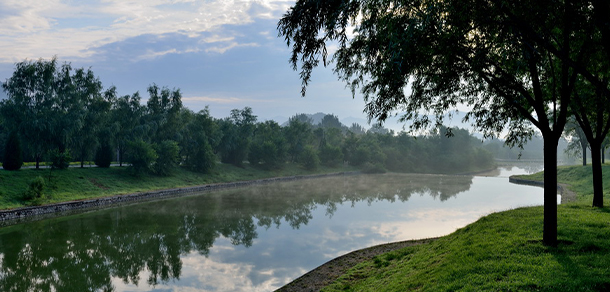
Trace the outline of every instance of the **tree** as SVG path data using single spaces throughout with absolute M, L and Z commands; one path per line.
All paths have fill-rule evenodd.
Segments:
M 220 122 L 220 129 L 223 134 L 222 139 L 218 147 L 221 155 L 221 161 L 224 163 L 229 163 L 240 167 L 247 156 L 255 126 L 256 118 L 252 113 L 252 109 L 250 107 L 246 107 L 242 110 L 232 109 L 230 117 L 226 118 Z
M 6 170 L 18 170 L 22 167 L 23 163 L 21 146 L 18 135 L 16 130 L 13 130 L 9 135 L 7 140 L 5 149 L 4 154 L 3 168 Z
M 591 151 L 592 170 L 593 182 L 593 207 L 603 207 L 603 184 L 601 155 L 603 150 L 602 146 L 610 130 L 610 118 L 608 114 L 610 111 L 610 95 L 605 98 L 600 90 L 592 91 L 591 85 L 584 88 L 580 88 L 574 95 L 572 106 L 574 115 L 580 130 L 580 134 L 584 134 Z M 583 150 L 583 159 L 587 155 Z
M 586 151 L 589 145 L 586 137 L 582 129 L 579 124 L 575 120 L 575 118 L 570 118 L 569 122 L 566 125 L 564 132 L 569 136 L 570 140 L 569 144 L 565 151 L 569 155 L 576 156 L 581 154 L 582 160 L 582 165 L 585 166 L 587 165 L 587 155 Z
M 147 102 L 147 122 L 151 124 L 150 128 L 152 132 L 150 135 L 151 140 L 155 142 L 160 142 L 166 140 L 180 140 L 177 136 L 180 132 L 183 125 L 180 120 L 180 113 L 182 109 L 181 94 L 179 89 L 170 90 L 168 87 L 159 88 L 156 84 L 153 84 L 148 87 L 149 98 Z
M 365 133 L 366 133 L 366 129 L 363 128 L 360 124 L 356 123 L 352 123 L 352 124 L 348 130 L 357 135 L 361 135 Z
M 319 126 L 325 129 L 335 128 L 339 129 L 343 129 L 344 125 L 339 121 L 338 117 L 332 114 L 328 114 L 324 116 L 319 124 Z
M 166 176 L 170 175 L 178 168 L 180 160 L 179 153 L 179 147 L 177 142 L 170 140 L 166 140 L 154 145 L 153 148 L 157 156 L 157 157 L 152 167 L 154 173 L 159 175 Z
M 9 98 L 2 101 L 0 109 L 10 129 L 15 129 L 19 131 L 19 135 L 28 149 L 34 155 L 37 170 L 42 157 L 50 148 L 53 133 L 55 133 L 52 110 L 56 103 L 57 62 L 55 58 L 48 61 L 41 59 L 34 61 L 25 61 L 16 64 L 14 74 L 1 85 Z
M 298 161 L 306 146 L 311 142 L 313 133 L 312 131 L 311 118 L 308 123 L 307 119 L 300 119 L 298 114 L 289 119 L 288 124 L 284 129 L 283 133 L 286 141 L 288 145 L 288 153 L 292 162 Z
M 365 109 L 370 118 L 382 122 L 396 110 L 404 112 L 401 121 L 412 120 L 412 130 L 422 129 L 432 124 L 430 116 L 435 118 L 437 126 L 442 124 L 444 113 L 459 104 L 469 105 L 472 110 L 465 116 L 489 138 L 500 134 L 504 129 L 508 130 L 507 144 L 522 145 L 534 132 L 533 125 L 544 137 L 545 173 L 543 242 L 548 245 L 557 245 L 557 211 L 556 198 L 557 146 L 566 122 L 570 98 L 574 90 L 577 73 L 568 61 L 556 55 L 581 57 L 586 45 L 580 34 L 573 34 L 573 16 L 580 9 L 568 3 L 549 1 L 485 1 L 481 0 L 417 1 L 334 1 L 308 0 L 296 2 L 278 23 L 278 30 L 292 49 L 291 64 L 295 70 L 300 67 L 304 96 L 313 69 L 322 61 L 325 66 L 329 63 L 327 44 L 339 44 L 334 56 L 335 72 L 351 87 L 354 95 L 359 88 L 366 102 Z M 351 36 L 347 30 L 353 25 L 355 33 Z M 541 37 L 547 41 L 544 45 L 538 41 Z
M 287 156 L 287 143 L 282 132 L 282 128 L 274 121 L 267 121 L 262 123 L 257 124 L 254 132 L 253 143 L 250 144 L 250 150 L 248 155 L 248 159 L 251 164 L 255 166 L 260 166 L 266 169 L 275 169 L 282 168 Z
M 77 69 L 73 77 L 75 102 L 79 103 L 79 109 L 81 112 L 79 116 L 81 126 L 73 134 L 70 140 L 73 148 L 77 156 L 81 163 L 81 167 L 84 167 L 84 161 L 89 158 L 96 149 L 100 142 L 98 133 L 107 126 L 110 108 L 113 101 L 116 95 L 116 88 L 111 86 L 102 96 L 102 82 L 95 76 L 91 70 Z
M 111 145 L 110 146 L 109 141 L 102 141 L 100 144 L 99 148 L 97 150 L 95 157 L 94 162 L 98 167 L 107 168 L 111 165 L 113 157 L 113 149 Z
M 111 109 L 111 115 L 114 126 L 113 127 L 115 134 L 115 145 L 118 151 L 118 158 L 119 166 L 122 166 L 128 146 L 128 142 L 138 138 L 142 139 L 143 133 L 136 133 L 136 129 L 140 124 L 140 123 L 144 109 L 140 102 L 140 94 L 137 92 L 132 95 L 127 95 L 117 98 Z
M 181 155 L 184 160 L 185 166 L 190 170 L 204 173 L 208 172 L 214 168 L 216 164 L 216 156 L 213 149 L 217 147 L 220 142 L 222 135 L 217 124 L 211 116 L 207 107 L 196 114 L 188 110 L 183 111 L 183 115 L 182 120 L 187 122 L 182 131 L 180 145 L 181 151 Z

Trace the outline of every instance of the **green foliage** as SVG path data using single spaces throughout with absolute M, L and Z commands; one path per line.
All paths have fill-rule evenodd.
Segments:
M 287 153 L 287 144 L 280 127 L 275 121 L 267 121 L 257 125 L 248 156 L 248 159 L 251 164 L 255 166 L 259 166 L 266 169 L 274 169 L 281 168 L 286 161 Z
M 112 146 L 108 143 L 106 142 L 102 142 L 96 153 L 95 159 L 94 162 L 98 167 L 102 167 L 105 168 L 110 167 L 111 164 L 114 156 L 114 150 Z
M 220 129 L 223 134 L 222 140 L 220 142 L 218 149 L 221 155 L 221 161 L 224 163 L 229 163 L 238 166 L 242 166 L 244 160 L 246 159 L 252 138 L 253 132 L 255 128 L 256 117 L 252 113 L 252 108 L 246 107 L 242 110 L 235 109 L 231 111 L 231 116 L 221 121 L 220 122 Z
M 180 113 L 182 109 L 181 93 L 179 89 L 170 90 L 166 87 L 159 88 L 155 83 L 148 87 L 149 98 L 147 102 L 147 114 L 145 120 L 150 129 L 148 135 L 151 140 L 158 143 L 165 140 L 173 140 L 175 141 L 180 139 L 179 135 L 184 124 L 180 119 L 181 117 Z
M 312 142 L 313 136 L 312 128 L 311 123 L 311 119 L 304 115 L 297 115 L 290 118 L 288 125 L 284 129 L 283 133 L 286 141 L 288 145 L 288 154 L 292 162 L 296 162 L 299 158 L 307 145 Z
M 179 144 L 180 148 L 180 154 L 183 159 L 184 165 L 189 169 L 193 171 L 204 173 L 210 172 L 215 167 L 217 158 L 213 150 L 220 142 L 222 134 L 216 121 L 210 115 L 208 107 L 197 113 L 187 110 L 182 111 L 182 121 L 186 124 L 181 133 L 181 139 Z
M 186 162 L 187 167 L 193 171 L 203 173 L 207 173 L 214 169 L 216 164 L 216 156 L 213 151 L 211 145 L 205 140 L 202 145 L 198 148 L 196 152 L 191 155 Z
M 20 144 L 19 138 L 16 131 L 12 131 L 7 140 L 5 148 L 3 165 L 2 165 L 5 170 L 16 170 L 20 169 L 23 164 L 22 155 L 21 142 Z
M 321 163 L 328 166 L 335 167 L 343 163 L 343 154 L 341 150 L 338 146 L 322 145 L 319 150 L 319 155 Z
M 70 165 L 72 158 L 69 151 L 68 150 L 64 150 L 63 152 L 57 149 L 54 149 L 49 152 L 49 157 L 51 164 L 51 168 L 54 169 L 63 169 L 61 170 L 67 169 Z
M 140 139 L 127 143 L 127 155 L 128 161 L 131 165 L 129 167 L 131 174 L 135 176 L 140 176 L 147 173 L 152 172 L 152 168 L 158 156 L 152 145 Z
M 320 159 L 319 158 L 316 150 L 310 145 L 306 145 L 300 155 L 300 161 L 304 168 L 310 170 L 314 170 L 318 168 L 320 163 Z
M 45 188 L 45 183 L 44 179 L 40 176 L 38 176 L 31 181 L 30 182 L 26 190 L 23 194 L 23 200 L 28 201 L 36 201 L 40 200 L 43 196 Z
M 154 145 L 154 149 L 157 155 L 157 157 L 152 167 L 154 173 L 160 175 L 164 176 L 168 176 L 172 174 L 178 166 L 180 161 L 179 152 L 179 147 L 177 142 L 169 140 L 166 140 Z

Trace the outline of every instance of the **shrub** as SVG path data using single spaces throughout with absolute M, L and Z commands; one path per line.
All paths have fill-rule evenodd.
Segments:
M 110 166 L 112 162 L 113 156 L 113 149 L 109 143 L 102 143 L 102 144 L 98 149 L 95 158 L 94 163 L 99 167 L 106 168 Z
M 153 169 L 154 173 L 160 175 L 164 176 L 168 176 L 172 174 L 178 166 L 180 161 L 179 152 L 179 147 L 177 142 L 170 140 L 166 140 L 154 145 L 154 149 L 157 155 L 157 157 L 153 165 Z
M 152 166 L 155 162 L 157 158 L 157 154 L 152 145 L 140 139 L 128 143 L 127 155 L 127 159 L 130 164 L 129 171 L 132 175 L 137 176 L 150 172 L 152 170 Z
M 317 169 L 320 163 L 320 161 L 316 151 L 311 145 L 306 145 L 308 146 L 305 146 L 301 154 L 301 159 L 300 157 L 301 162 L 305 168 L 309 170 L 313 170 Z
M 321 163 L 328 166 L 335 167 L 342 163 L 343 161 L 343 153 L 341 149 L 339 147 L 335 146 L 323 145 L 320 149 L 320 159 Z
M 41 199 L 43 195 L 45 187 L 45 183 L 44 180 L 41 176 L 37 176 L 35 179 L 30 182 L 27 189 L 26 190 L 23 194 L 23 199 L 27 201 L 31 201 Z
M 206 173 L 210 171 L 215 167 L 216 163 L 216 156 L 213 151 L 211 145 L 206 141 L 204 141 L 202 146 L 198 147 L 196 152 L 192 155 L 187 158 L 186 164 L 189 169 L 197 172 Z
M 23 164 L 21 147 L 19 139 L 16 131 L 12 131 L 8 138 L 5 149 L 4 155 L 3 168 L 6 170 L 16 170 L 20 169 Z
M 57 149 L 56 149 L 49 151 L 49 154 L 51 162 L 51 168 L 56 169 L 67 169 L 69 166 L 72 159 L 71 155 L 70 155 L 69 151 L 66 150 L 62 152 Z

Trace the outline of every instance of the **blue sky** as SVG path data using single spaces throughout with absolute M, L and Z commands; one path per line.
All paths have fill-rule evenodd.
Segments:
M 215 117 L 227 117 L 231 109 L 250 106 L 259 120 L 287 118 L 297 113 L 333 113 L 343 120 L 350 118 L 366 127 L 366 116 L 362 111 L 365 104 L 359 96 L 353 99 L 351 93 L 332 73 L 330 69 L 321 68 L 315 71 L 306 97 L 300 97 L 300 82 L 298 72 L 293 71 L 288 61 L 290 52 L 283 39 L 277 37 L 276 25 L 279 19 L 295 1 L 269 0 L 238 1 L 226 0 L 93 0 L 85 1 L 63 0 L 2 0 L 0 4 L 0 80 L 4 81 L 11 76 L 15 63 L 28 59 L 49 59 L 56 55 L 61 63 L 70 62 L 75 67 L 91 68 L 100 78 L 106 88 L 115 84 L 120 95 L 131 94 L 139 90 L 143 98 L 147 98 L 146 87 L 151 84 L 181 89 L 185 106 L 196 111 L 208 106 Z M 385 127 L 400 128 L 394 121 Z

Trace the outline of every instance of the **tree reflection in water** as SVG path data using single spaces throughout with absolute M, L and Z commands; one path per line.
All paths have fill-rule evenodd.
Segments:
M 207 257 L 214 242 L 220 237 L 228 238 L 233 245 L 251 246 L 257 237 L 257 226 L 267 228 L 286 222 L 294 229 L 299 229 L 313 218 L 312 211 L 319 206 L 325 206 L 327 216 L 332 217 L 338 204 L 364 202 L 372 204 L 378 201 L 407 201 L 413 195 L 429 195 L 441 201 L 447 200 L 461 192 L 469 190 L 472 183 L 472 176 L 453 176 L 387 174 L 332 177 L 286 182 L 233 189 L 193 196 L 133 205 L 7 227 L 0 229 L 0 291 L 115 291 L 111 278 L 119 278 L 125 283 L 153 286 L 180 278 L 182 267 L 181 256 L 196 251 Z M 141 271 L 147 271 L 148 279 L 140 279 Z

